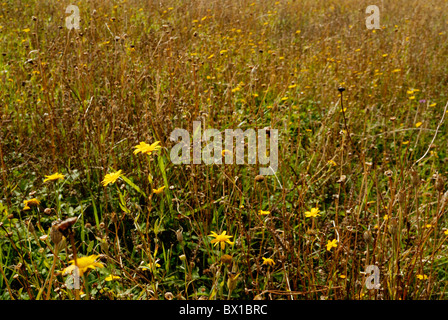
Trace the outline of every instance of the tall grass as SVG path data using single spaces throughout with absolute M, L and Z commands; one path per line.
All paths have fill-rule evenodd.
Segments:
M 92 270 L 81 279 L 80 297 L 86 299 L 444 299 L 446 286 L 447 196 L 445 185 L 447 135 L 442 116 L 446 110 L 448 10 L 446 1 L 380 1 L 380 30 L 368 30 L 365 25 L 367 1 L 276 1 L 270 0 L 120 1 L 80 0 L 81 30 L 67 30 L 65 23 L 67 1 L 3 1 L 0 5 L 0 103 L 1 216 L 0 239 L 0 299 L 73 299 L 69 276 L 60 274 L 75 254 L 80 257 L 97 254 L 105 267 Z M 177 127 L 192 131 L 192 121 L 201 121 L 204 129 L 269 128 L 279 129 L 279 169 L 275 175 L 257 181 L 259 165 L 172 165 L 170 133 Z M 74 247 L 67 238 L 57 246 L 49 237 L 52 222 L 74 216 L 79 218 L 73 227 Z M 366 289 L 366 266 L 379 266 L 381 289 Z M 133 154 L 134 147 L 140 142 L 161 141 L 162 149 L 150 155 Z M 224 249 L 211 243 L 211 232 L 232 236 Z M 105 187 L 100 183 L 106 174 L 122 169 L 124 177 Z M 64 173 L 65 180 L 43 182 L 45 174 Z M 37 198 L 41 204 L 24 211 L 24 200 Z M 319 207 L 320 216 L 306 219 L 305 212 Z M 326 250 L 328 241 L 338 240 L 336 247 Z M 156 194 L 151 190 L 165 186 L 163 193 Z M 121 278 L 106 282 L 110 274 Z M 271 258 L 275 264 L 268 265 L 263 258 Z M 343 98 L 336 88 L 344 86 Z M 259 210 L 271 211 L 261 216 Z

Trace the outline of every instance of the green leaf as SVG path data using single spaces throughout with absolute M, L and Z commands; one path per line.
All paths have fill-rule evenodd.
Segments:
M 147 197 L 145 193 L 136 185 L 130 180 L 126 177 L 124 176 L 120 176 L 125 182 L 135 190 L 140 193 L 144 196 Z

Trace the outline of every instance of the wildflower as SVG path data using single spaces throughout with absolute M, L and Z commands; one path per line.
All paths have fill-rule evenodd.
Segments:
M 105 266 L 101 263 L 96 261 L 96 259 L 100 256 L 98 255 L 89 255 L 91 256 L 82 257 L 77 259 L 77 265 L 79 273 L 79 276 L 81 276 L 85 273 L 90 269 L 102 268 Z M 72 260 L 68 262 L 73 263 L 62 271 L 63 274 L 72 273 L 72 272 L 76 267 L 74 260 Z
M 446 235 L 448 235 L 448 230 L 445 230 L 444 233 Z
M 341 275 L 338 276 L 342 279 L 345 279 L 346 277 L 346 276 L 341 274 Z
M 30 28 L 26 28 L 22 30 L 22 31 L 26 33 L 30 32 Z
M 157 259 L 154 263 L 148 263 L 147 266 L 143 266 L 141 267 L 143 271 L 148 270 L 150 270 L 161 267 L 160 263 L 159 265 L 158 262 L 161 259 Z
M 426 224 L 426 228 L 428 228 L 428 229 L 432 227 L 432 225 L 430 224 Z
M 395 69 L 392 71 L 392 73 L 396 73 L 401 71 L 401 69 Z
M 270 214 L 270 211 L 259 210 L 258 213 L 261 215 L 266 215 Z
M 153 189 L 153 193 L 158 194 L 162 193 L 165 188 L 165 186 L 163 186 L 157 189 Z
M 221 249 L 224 250 L 225 248 L 225 243 L 229 243 L 227 244 L 231 245 L 235 244 L 229 240 L 229 239 L 234 236 L 230 236 L 226 235 L 226 231 L 224 231 L 219 235 L 216 233 L 212 231 L 210 236 L 214 237 L 216 239 L 211 240 L 211 243 L 215 245 L 215 246 L 219 243 L 221 243 Z
M 309 218 L 310 217 L 314 218 L 318 216 L 320 216 L 319 211 L 319 209 L 317 208 L 312 208 L 311 211 L 309 211 L 305 212 L 305 217 Z
M 274 260 L 270 258 L 268 258 L 262 257 L 263 261 L 263 265 L 265 265 L 274 266 L 275 264 Z
M 25 206 L 23 210 L 28 210 L 32 209 L 29 207 L 34 206 L 38 206 L 40 203 L 40 201 L 35 198 L 33 198 L 29 200 L 24 200 L 24 204 Z
M 337 166 L 336 162 L 333 160 L 329 160 L 328 163 L 329 164 L 332 166 Z M 345 107 L 344 109 L 346 109 Z
M 225 149 L 224 150 L 223 149 L 221 153 L 223 157 L 227 154 L 231 154 L 230 155 L 232 154 L 229 150 Z
M 115 183 L 118 178 L 122 175 L 122 170 L 119 170 L 119 171 L 112 173 L 106 174 L 103 181 L 102 182 L 103 186 L 107 186 L 106 185 Z
M 415 276 L 420 280 L 424 280 L 428 279 L 428 276 L 423 274 L 424 275 L 418 274 Z
M 386 214 L 386 216 L 385 214 L 383 218 L 386 222 L 389 218 L 389 215 Z
M 335 239 L 334 239 L 330 241 L 329 239 L 326 245 L 327 249 L 327 251 L 332 251 L 330 250 L 334 247 L 335 249 L 337 246 L 337 242 L 339 242 Z
M 57 172 L 51 175 L 46 175 L 44 181 L 44 182 L 49 181 L 57 180 L 59 179 L 63 180 L 64 179 L 64 175 L 60 173 Z
M 161 147 L 157 145 L 161 142 L 159 141 L 157 141 L 150 145 L 144 142 L 140 142 L 140 144 L 134 147 L 137 150 L 134 150 L 134 154 L 138 154 L 140 152 L 144 154 L 148 154 L 149 155 L 154 151 L 161 149 Z
M 106 280 L 104 281 L 109 281 L 107 282 L 112 281 L 118 279 L 122 278 L 121 277 L 112 275 L 110 275 L 104 279 Z
M 422 124 L 422 122 L 417 122 L 415 125 L 417 128 L 421 126 Z
M 428 106 L 430 107 L 435 107 L 437 103 L 433 103 Z

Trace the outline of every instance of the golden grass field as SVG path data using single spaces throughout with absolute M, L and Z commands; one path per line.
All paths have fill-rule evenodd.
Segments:
M 0 2 L 0 300 L 63 300 L 67 299 L 118 300 L 280 300 L 375 300 L 446 299 L 448 275 L 447 163 L 448 1 L 381 0 L 377 1 L 339 0 L 220 0 L 22 1 L 4 0 Z M 169 139 L 176 127 L 192 131 L 193 121 L 201 121 L 203 129 L 278 129 L 278 171 L 273 175 L 259 176 L 259 164 L 172 164 L 169 152 L 176 142 Z M 65 9 L 70 3 L 79 7 L 80 29 L 67 29 Z M 368 5 L 379 7 L 380 29 L 367 29 Z M 380 288 L 368 289 L 367 266 L 378 266 Z M 80 276 L 76 288 L 76 269 Z

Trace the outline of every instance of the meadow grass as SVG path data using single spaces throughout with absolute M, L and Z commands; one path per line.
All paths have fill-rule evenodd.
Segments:
M 446 192 L 447 156 L 446 112 L 448 75 L 448 2 L 401 0 L 376 2 L 380 10 L 380 29 L 369 30 L 365 25 L 367 1 L 351 0 L 253 0 L 75 1 L 80 10 L 80 30 L 65 28 L 67 1 L 5 1 L 0 2 L 0 165 L 0 299 L 339 299 L 445 299 L 447 280 L 448 196 Z M 279 168 L 275 175 L 259 177 L 259 165 L 172 164 L 170 133 L 176 128 L 192 129 L 193 121 L 201 121 L 204 129 L 259 129 L 267 127 L 279 130 Z M 87 256 L 93 256 L 82 275 L 79 290 L 71 289 L 73 277 L 62 272 L 75 260 L 82 264 Z M 372 264 L 380 269 L 380 289 L 367 289 L 365 269 Z M 161 148 L 149 154 L 133 153 L 140 141 L 150 144 L 158 141 Z M 60 234 L 58 222 L 77 216 L 76 222 Z M 120 171 L 123 175 L 104 187 L 105 175 Z M 65 178 L 45 181 L 45 177 L 60 172 Z

